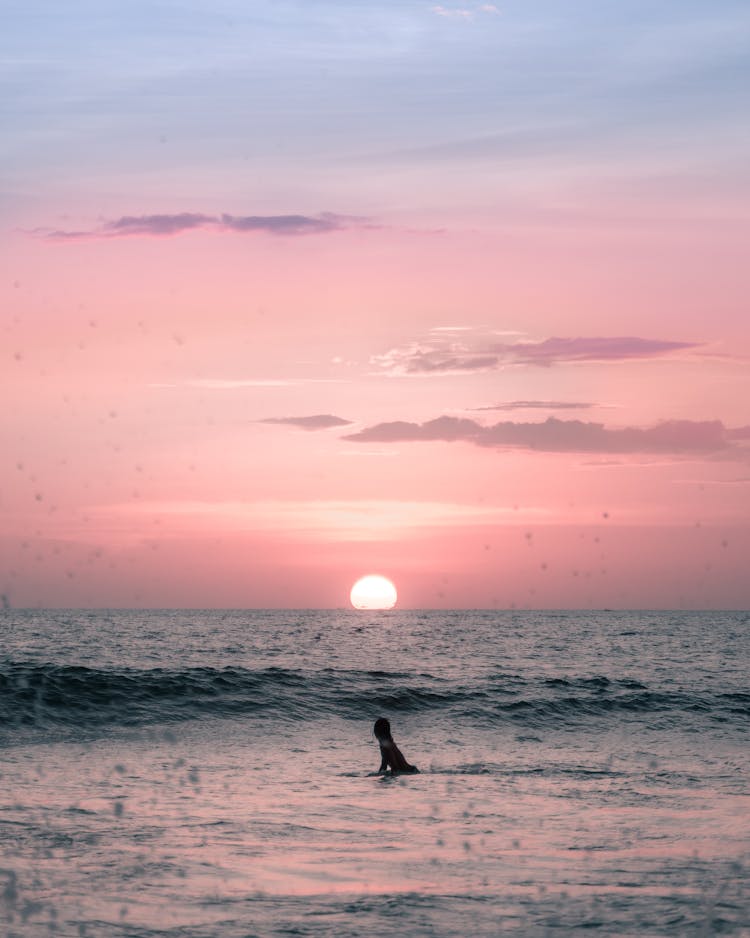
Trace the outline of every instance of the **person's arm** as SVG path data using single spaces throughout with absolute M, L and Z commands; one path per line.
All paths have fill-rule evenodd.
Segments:
M 388 764 L 388 756 L 386 750 L 382 744 L 380 745 L 381 759 L 381 764 L 377 773 L 381 774 L 387 770 Z

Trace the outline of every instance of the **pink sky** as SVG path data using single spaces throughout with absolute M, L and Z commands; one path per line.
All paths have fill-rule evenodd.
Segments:
M 191 69 L 173 71 L 186 52 L 166 24 L 152 48 L 132 24 L 93 22 L 91 29 L 113 49 L 111 65 L 79 53 L 74 32 L 46 44 L 42 26 L 18 18 L 16 37 L 50 67 L 32 76 L 23 55 L 12 61 L 31 106 L 17 113 L 9 164 L 1 298 L 0 593 L 18 606 L 345 606 L 353 579 L 373 571 L 393 578 L 403 607 L 742 607 L 750 604 L 750 400 L 746 141 L 737 130 L 740 88 L 725 89 L 721 114 L 710 102 L 734 35 L 686 16 L 680 36 L 654 13 L 627 25 L 582 19 L 588 32 L 554 35 L 554 5 L 543 4 L 533 24 L 518 3 L 497 17 L 486 5 L 452 18 L 408 6 L 346 14 L 337 37 L 281 22 L 236 21 L 249 35 L 271 30 L 283 51 L 266 101 L 253 68 L 230 55 L 227 37 L 201 38 L 218 71 L 197 99 Z M 592 49 L 603 42 L 626 64 L 617 81 L 592 57 L 574 74 L 575 48 L 588 37 Z M 498 70 L 496 95 L 462 77 L 465 62 L 485 56 Z M 334 81 L 318 104 L 300 105 L 311 61 Z M 500 49 L 529 68 L 523 89 L 503 86 Z M 574 80 L 567 98 L 552 103 L 543 62 Z M 145 61 L 164 95 L 142 100 L 135 86 Z M 678 79 L 687 75 L 706 92 L 689 112 Z M 245 124 L 234 121 L 240 98 L 224 97 L 220 77 L 242 85 Z M 614 124 L 583 78 L 596 81 L 623 118 Z M 72 67 L 76 94 L 48 78 L 62 62 Z M 673 96 L 670 113 L 654 113 L 659 93 Z M 435 42 L 445 51 L 444 69 L 432 72 Z M 644 40 L 666 36 L 661 56 Z M 749 19 L 739 6 L 733 13 L 747 34 Z

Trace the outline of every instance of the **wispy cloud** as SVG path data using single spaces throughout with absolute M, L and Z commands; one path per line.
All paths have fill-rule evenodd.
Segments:
M 181 213 L 172 215 L 162 214 L 139 216 L 124 216 L 104 224 L 92 234 L 97 233 L 101 236 L 118 237 L 136 235 L 168 236 L 186 231 L 211 225 L 214 220 L 209 216 L 192 213 Z
M 542 410 L 573 410 L 590 409 L 599 405 L 591 402 L 538 401 L 534 400 L 528 401 L 521 400 L 501 403 L 473 408 L 476 411 L 506 411 L 529 410 L 541 409 Z
M 366 219 L 330 213 L 323 213 L 316 216 L 294 215 L 262 216 L 234 216 L 226 214 L 221 216 L 220 227 L 225 230 L 240 232 L 252 232 L 261 231 L 278 235 L 291 236 L 326 233 L 356 227 L 376 227 Z
M 257 422 L 261 423 L 268 424 L 288 425 L 307 430 L 318 430 L 351 425 L 353 422 L 330 414 L 318 414 L 320 415 L 280 417 L 271 417 L 262 419 Z
M 470 6 L 457 7 L 438 5 L 431 7 L 431 12 L 439 17 L 467 20 L 471 20 L 478 15 L 497 15 L 501 12 L 495 4 L 484 3 L 486 4 L 474 4 Z
M 542 423 L 505 421 L 486 427 L 471 419 L 443 416 L 422 424 L 400 421 L 381 423 L 344 437 L 355 442 L 380 443 L 427 441 L 468 442 L 485 447 L 510 448 L 552 452 L 591 453 L 621 453 L 712 454 L 725 452 L 737 447 L 734 440 L 745 439 L 746 428 L 728 429 L 719 421 L 666 420 L 651 427 L 606 428 L 603 424 L 576 420 L 562 420 L 551 417 Z
M 467 8 L 447 7 L 437 5 L 430 8 L 435 15 L 448 18 L 455 18 L 467 20 L 472 18 L 474 14 L 473 10 Z
M 219 526 L 232 530 L 268 531 L 280 536 L 293 535 L 319 540 L 338 540 L 373 541 L 435 527 L 474 525 L 494 525 L 504 521 L 535 520 L 548 518 L 552 513 L 544 508 L 526 507 L 520 513 L 512 506 L 495 506 L 448 501 L 377 500 L 335 500 L 322 499 L 285 501 L 187 500 L 142 501 L 93 506 L 88 509 L 89 515 L 122 522 L 132 517 L 160 519 L 160 537 L 178 536 L 186 530 L 214 529 Z
M 549 365 L 568 362 L 602 362 L 659 357 L 676 352 L 697 348 L 700 344 L 690 342 L 652 339 L 629 336 L 622 337 L 553 337 L 540 342 L 519 343 L 499 347 L 499 355 L 511 355 L 521 364 Z
M 549 367 L 560 364 L 610 362 L 657 358 L 698 349 L 703 343 L 643 338 L 634 336 L 590 337 L 553 337 L 538 341 L 502 341 L 493 333 L 477 331 L 475 335 L 436 335 L 434 331 L 426 341 L 407 344 L 371 358 L 371 364 L 391 374 L 422 376 L 497 370 L 504 367 L 522 365 Z
M 288 237 L 321 234 L 357 228 L 375 229 L 381 227 L 369 218 L 326 212 L 311 216 L 299 214 L 267 215 L 241 215 L 223 214 L 217 216 L 184 212 L 173 214 L 160 214 L 125 216 L 106 221 L 96 227 L 80 230 L 68 230 L 39 228 L 32 232 L 35 236 L 51 241 L 68 241 L 130 237 L 168 237 L 199 229 L 238 233 L 263 233 Z

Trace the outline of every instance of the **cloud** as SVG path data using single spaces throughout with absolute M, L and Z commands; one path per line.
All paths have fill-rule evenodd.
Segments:
M 534 401 L 520 401 L 501 402 L 497 404 L 474 408 L 475 411 L 510 411 L 532 409 L 557 410 L 588 409 L 598 406 L 597 404 L 590 402 Z
M 441 17 L 468 20 L 473 19 L 475 15 L 480 14 L 498 15 L 500 12 L 499 8 L 493 4 L 475 4 L 470 7 L 447 7 L 440 5 L 431 7 L 431 12 L 436 15 Z
M 433 354 L 420 350 L 410 359 L 405 371 L 410 374 L 428 374 L 458 372 L 470 372 L 492 370 L 500 365 L 497 355 L 453 355 L 441 353 Z
M 549 367 L 559 364 L 609 362 L 656 358 L 699 348 L 702 343 L 653 339 L 630 336 L 598 337 L 553 337 L 538 341 L 498 341 L 495 333 L 478 331 L 473 337 L 436 337 L 434 331 L 431 338 L 424 342 L 407 344 L 371 358 L 371 363 L 392 374 L 411 375 L 429 375 L 489 371 L 515 365 L 530 365 Z
M 330 414 L 290 417 L 273 417 L 260 420 L 259 423 L 269 424 L 288 425 L 293 426 L 307 430 L 318 430 L 351 425 L 353 422 Z
M 362 226 L 368 223 L 366 219 L 330 213 L 323 213 L 317 216 L 291 215 L 265 216 L 234 216 L 226 214 L 221 216 L 221 227 L 225 230 L 240 232 L 258 231 L 287 236 L 324 233 Z
M 425 441 L 468 442 L 485 447 L 534 450 L 543 452 L 705 454 L 720 453 L 734 448 L 737 431 L 726 428 L 720 421 L 667 420 L 647 428 L 607 428 L 603 424 L 576 420 L 562 420 L 552 417 L 543 422 L 534 423 L 506 421 L 485 427 L 472 419 L 443 416 L 422 424 L 401 421 L 381 423 L 344 437 L 354 442 L 383 443 Z
M 276 535 L 306 536 L 316 540 L 338 540 L 375 541 L 435 527 L 475 525 L 493 525 L 511 520 L 517 524 L 521 516 L 528 520 L 547 520 L 553 513 L 544 507 L 525 506 L 521 513 L 510 506 L 455 502 L 359 499 L 312 499 L 283 501 L 268 500 L 254 501 L 219 500 L 215 501 L 182 500 L 140 501 L 91 506 L 87 510 L 89 515 L 105 520 L 122 530 L 122 522 L 129 518 L 159 518 L 160 538 L 174 537 L 192 530 L 215 530 L 219 526 L 230 530 L 271 532 Z M 142 525 L 136 526 L 141 538 Z
M 46 240 L 55 241 L 66 241 L 92 239 L 104 239 L 139 236 L 168 237 L 192 230 L 205 229 L 223 232 L 244 233 L 260 232 L 280 236 L 304 236 L 357 228 L 375 229 L 381 227 L 366 218 L 326 212 L 311 216 L 297 214 L 240 216 L 228 214 L 217 216 L 186 212 L 174 214 L 158 214 L 134 216 L 123 216 L 87 230 L 60 230 L 36 229 L 33 234 Z
M 637 337 L 589 337 L 563 338 L 553 337 L 537 343 L 518 343 L 503 347 L 503 353 L 515 356 L 520 363 L 528 364 L 549 365 L 565 362 L 587 361 L 600 362 L 657 357 L 674 352 L 698 347 L 697 343 L 677 341 L 648 339 Z
M 198 228 L 205 227 L 213 223 L 213 219 L 209 216 L 192 213 L 181 213 L 173 215 L 160 214 L 141 216 L 124 216 L 104 224 L 101 230 L 108 232 L 111 236 L 146 235 L 167 236 Z
M 436 15 L 443 17 L 470 19 L 474 16 L 474 11 L 464 8 L 447 8 L 439 5 L 431 8 L 432 12 Z

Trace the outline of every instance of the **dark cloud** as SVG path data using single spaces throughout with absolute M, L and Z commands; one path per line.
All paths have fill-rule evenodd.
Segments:
M 497 342 L 487 333 L 458 339 L 446 338 L 432 338 L 424 343 L 414 343 L 374 357 L 373 363 L 390 372 L 414 375 L 444 374 L 493 370 L 512 365 L 534 365 L 544 367 L 565 363 L 621 361 L 654 358 L 698 348 L 700 343 L 651 339 L 630 336 L 610 337 L 553 337 L 537 342 L 522 341 Z
M 105 223 L 100 230 L 114 236 L 141 235 L 167 236 L 194 229 L 205 227 L 214 223 L 214 218 L 205 215 L 192 213 L 182 213 L 172 215 L 162 214 L 139 216 L 124 216 L 116 220 Z
M 292 417 L 277 417 L 265 418 L 258 422 L 268 424 L 288 425 L 297 427 L 308 430 L 318 430 L 351 425 L 352 422 L 336 416 L 328 414 Z
M 486 447 L 515 448 L 550 452 L 711 454 L 731 449 L 735 431 L 729 430 L 719 421 L 667 420 L 648 428 L 607 428 L 603 424 L 576 420 L 562 420 L 552 417 L 543 422 L 533 423 L 506 421 L 485 427 L 471 419 L 444 416 L 421 424 L 398 421 L 378 424 L 344 438 L 353 441 L 375 443 L 423 441 L 463 441 Z
M 291 215 L 265 216 L 234 216 L 226 214 L 221 216 L 221 227 L 227 230 L 242 232 L 259 231 L 280 235 L 300 235 L 326 233 L 352 227 L 362 220 L 331 213 L 324 213 L 317 216 Z
M 312 216 L 294 214 L 259 216 L 237 216 L 229 214 L 215 216 L 187 213 L 125 216 L 105 222 L 97 227 L 86 230 L 57 230 L 37 229 L 34 234 L 47 240 L 73 240 L 144 236 L 166 237 L 197 229 L 209 229 L 228 232 L 243 233 L 261 232 L 281 236 L 296 236 L 320 234 L 355 228 L 375 228 L 379 227 L 367 219 L 354 216 L 325 213 Z
M 30 232 L 34 236 L 49 241 L 69 241 L 89 239 L 95 236 L 91 231 L 81 230 L 76 231 L 72 230 L 46 229 L 37 228 Z M 101 234 L 97 234 L 96 237 L 101 237 Z
M 533 409 L 558 410 L 590 409 L 598 405 L 591 402 L 572 402 L 550 401 L 511 401 L 480 407 L 474 408 L 475 411 L 509 411 Z
M 588 361 L 610 361 L 656 357 L 674 352 L 698 347 L 696 343 L 664 340 L 647 339 L 638 337 L 553 337 L 537 343 L 518 343 L 502 346 L 504 353 L 513 356 L 518 362 L 528 364 L 549 365 L 565 362 Z
M 473 355 L 455 356 L 438 353 L 418 353 L 411 361 L 407 370 L 411 373 L 440 373 L 481 371 L 494 369 L 500 364 L 497 355 Z

